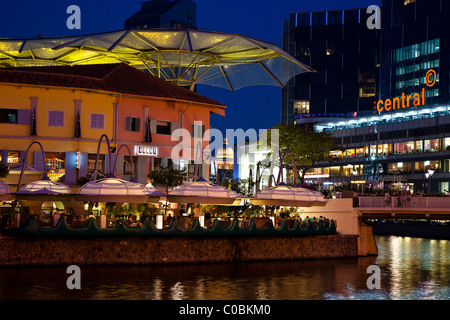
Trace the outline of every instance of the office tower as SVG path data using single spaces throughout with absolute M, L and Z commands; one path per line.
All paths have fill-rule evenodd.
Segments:
M 283 37 L 283 49 L 301 62 L 313 67 L 318 72 L 299 75 L 292 79 L 282 91 L 281 121 L 291 123 L 307 115 L 334 117 L 356 112 L 373 111 L 373 103 L 378 97 L 380 30 L 367 28 L 366 20 L 370 15 L 366 13 L 367 8 L 356 9 L 291 13 L 288 20 L 284 20 Z

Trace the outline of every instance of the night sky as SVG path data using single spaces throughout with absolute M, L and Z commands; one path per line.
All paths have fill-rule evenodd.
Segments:
M 5 1 L 0 12 L 0 38 L 35 38 L 39 35 L 46 37 L 81 35 L 119 30 L 123 29 L 124 21 L 141 8 L 141 0 L 42 0 L 38 1 L 25 0 L 23 1 Z M 283 19 L 287 19 L 290 12 L 341 9 L 367 7 L 372 4 L 380 5 L 382 0 L 347 0 L 343 1 L 327 0 L 304 1 L 298 0 L 279 0 L 275 1 L 261 0 L 229 0 L 225 1 L 207 0 L 194 0 L 197 4 L 197 25 L 198 29 L 240 34 L 276 44 L 282 48 L 282 25 Z M 271 127 L 280 121 L 281 89 L 276 87 L 264 86 L 253 87 L 240 89 L 233 93 L 224 89 L 204 86 L 199 86 L 198 92 L 227 105 L 226 117 L 213 115 L 211 126 L 221 130 L 239 128 L 246 130 L 250 128 L 259 129 Z M 68 5 L 78 5 L 81 10 L 81 30 L 69 30 L 66 26 L 66 21 L 69 16 L 66 12 Z

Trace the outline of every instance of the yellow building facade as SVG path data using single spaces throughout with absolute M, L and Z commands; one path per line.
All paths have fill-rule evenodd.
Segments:
M 224 105 L 195 93 L 153 77 L 131 67 L 120 65 L 113 65 L 68 67 L 42 67 L 32 68 L 0 69 L 0 139 L 1 163 L 10 166 L 10 173 L 4 181 L 12 186 L 17 187 L 21 165 L 24 160 L 28 148 L 33 141 L 38 141 L 45 151 L 44 160 L 39 145 L 34 144 L 29 151 L 26 161 L 25 182 L 39 179 L 45 171 L 51 180 L 63 182 L 75 188 L 78 179 L 93 173 L 96 161 L 99 138 L 103 135 L 108 136 L 111 143 L 111 162 L 113 167 L 117 157 L 116 174 L 120 177 L 135 178 L 138 182 L 145 183 L 148 172 L 160 166 L 170 165 L 170 150 L 179 142 L 171 140 L 171 133 L 178 128 L 184 128 L 191 132 L 194 121 L 200 121 L 209 129 L 209 117 L 212 112 L 224 115 Z M 104 139 L 99 152 L 99 171 L 106 174 L 111 172 L 108 148 Z M 115 152 L 125 143 L 132 152 L 133 164 L 130 168 L 130 158 L 124 147 L 118 156 Z M 138 150 L 159 150 L 154 154 L 138 152 Z

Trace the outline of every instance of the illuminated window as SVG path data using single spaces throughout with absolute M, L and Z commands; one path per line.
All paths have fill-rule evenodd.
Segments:
M 448 137 L 446 138 L 444 138 L 444 149 L 448 151 L 450 150 L 450 138 Z
M 412 4 L 416 2 L 416 0 L 404 0 L 404 6 L 406 6 L 410 4 Z
M 440 151 L 440 140 L 438 139 L 433 139 L 431 140 L 425 140 L 424 143 L 424 148 L 425 152 L 431 152 Z
M 349 158 L 353 158 L 355 155 L 355 149 L 347 149 L 346 151 L 345 149 L 344 157 Z
M 65 175 L 65 153 L 57 152 L 46 152 L 45 155 L 45 167 L 46 165 L 47 174 L 51 181 L 57 182 L 62 177 Z
M 309 100 L 295 100 L 294 105 L 294 113 L 297 114 L 308 114 L 310 111 L 310 104 Z
M 375 97 L 375 87 L 364 87 L 359 89 L 359 97 L 362 98 Z
M 342 151 L 338 150 L 336 151 L 330 151 L 330 153 L 329 153 L 331 158 L 342 158 Z
M 8 155 L 7 162 L 9 164 L 19 164 L 20 162 L 20 151 L 8 151 Z

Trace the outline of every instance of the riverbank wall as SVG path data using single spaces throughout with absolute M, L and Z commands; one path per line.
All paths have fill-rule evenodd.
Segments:
M 32 237 L 28 238 L 5 236 L 0 237 L 0 266 L 63 266 L 76 265 L 81 266 L 177 264 L 213 263 L 288 260 L 350 258 L 358 256 L 358 236 L 346 235 L 317 235 L 298 237 L 241 237 L 219 238 L 190 238 L 186 237 L 160 238 L 156 237 L 148 238 L 110 238 L 80 239 Z

